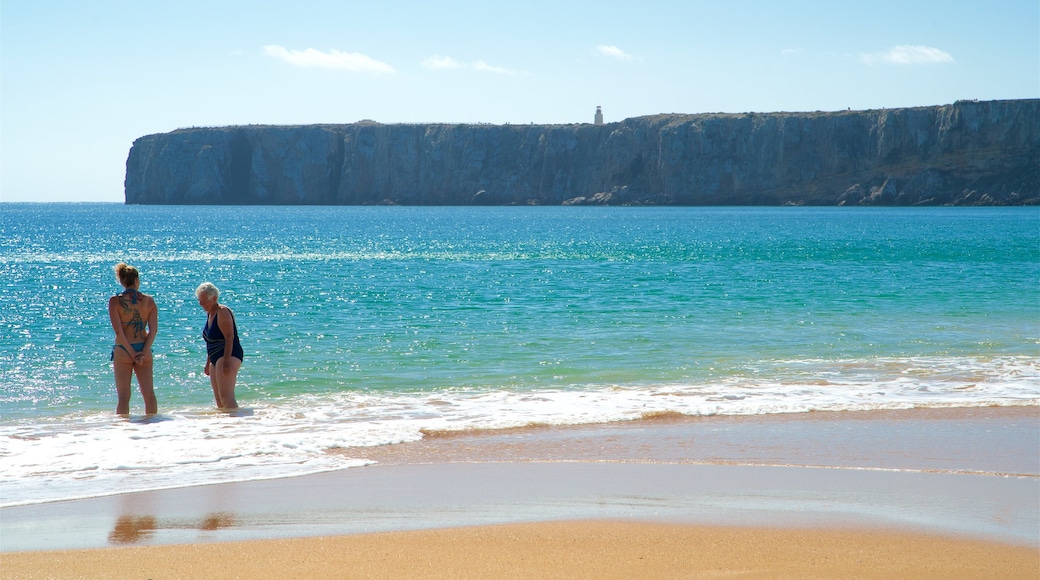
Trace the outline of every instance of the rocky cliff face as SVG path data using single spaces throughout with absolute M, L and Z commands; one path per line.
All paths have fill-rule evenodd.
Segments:
M 188 129 L 142 137 L 134 142 L 127 161 L 125 192 L 127 204 L 378 204 L 467 205 L 485 204 L 734 205 L 995 205 L 1040 203 L 1040 100 L 960 102 L 936 107 L 827 113 L 656 115 L 602 125 L 385 125 L 372 122 L 291 127 L 264 126 Z

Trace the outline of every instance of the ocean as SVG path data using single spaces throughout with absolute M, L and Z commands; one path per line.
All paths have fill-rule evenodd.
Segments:
M 0 505 L 8 506 L 202 484 L 285 477 L 366 465 L 349 450 L 414 441 L 434 433 L 629 421 L 672 415 L 751 415 L 940 407 L 1040 405 L 1040 208 L 998 208 L 199 207 L 3 203 L 0 214 Z M 130 418 L 117 417 L 110 354 L 113 342 L 106 300 L 120 291 L 111 267 L 121 260 L 141 269 L 141 291 L 155 296 L 160 326 L 153 351 L 160 415 L 145 418 L 135 379 Z M 214 409 L 201 332 L 205 318 L 193 291 L 204 280 L 221 288 L 221 302 L 234 310 L 246 355 L 236 394 L 242 410 L 231 415 Z

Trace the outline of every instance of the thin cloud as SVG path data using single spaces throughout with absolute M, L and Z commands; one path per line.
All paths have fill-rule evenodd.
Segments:
M 955 62 L 954 58 L 948 53 L 940 49 L 932 47 L 909 45 L 899 45 L 885 52 L 860 55 L 861 61 L 870 65 L 878 63 L 904 65 L 918 65 L 948 63 Z
M 339 51 L 334 49 L 326 52 L 311 48 L 303 50 L 290 50 L 277 45 L 269 45 L 264 47 L 265 54 L 294 66 L 358 72 L 395 73 L 395 69 L 388 64 L 376 60 L 364 54 Z
M 612 45 L 599 45 L 594 48 L 593 53 L 598 56 L 606 57 L 625 62 L 633 62 L 641 59 L 640 58 L 629 54 L 616 46 Z
M 433 56 L 422 61 L 421 65 L 426 68 L 431 70 L 452 69 L 456 69 L 463 68 L 463 64 L 450 57 Z
M 471 65 L 476 71 L 487 72 L 510 75 L 516 74 L 516 72 L 511 70 L 500 67 L 490 65 L 482 60 L 478 60 Z
M 513 75 L 520 74 L 519 72 L 501 67 L 491 65 L 481 59 L 470 63 L 462 63 L 452 58 L 438 55 L 430 57 L 422 61 L 421 65 L 425 68 L 432 70 L 463 69 L 463 68 L 481 72 L 486 72 L 505 75 Z
M 781 50 L 781 56 L 787 56 L 800 54 L 804 51 L 799 48 L 786 48 Z

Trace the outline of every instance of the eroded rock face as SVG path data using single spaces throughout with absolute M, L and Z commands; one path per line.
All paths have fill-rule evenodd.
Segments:
M 138 138 L 129 153 L 125 186 L 127 204 L 344 204 L 479 205 L 537 204 L 546 205 L 1015 205 L 1040 203 L 1040 100 L 962 102 L 950 105 L 904 109 L 824 113 L 657 115 L 602 125 L 386 125 L 370 122 L 345 125 L 263 126 L 188 129 Z

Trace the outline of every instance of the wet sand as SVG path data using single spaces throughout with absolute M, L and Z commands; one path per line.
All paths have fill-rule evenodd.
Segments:
M 592 425 L 531 427 L 507 430 L 427 433 L 422 442 L 342 451 L 346 456 L 376 460 L 382 465 L 399 464 L 498 461 L 600 461 L 691 464 L 799 466 L 997 474 L 995 475 L 1040 474 L 1040 407 L 1028 406 L 807 413 L 746 416 L 689 417 L 675 414 L 655 415 L 639 421 Z
M 538 427 L 502 432 L 431 434 L 423 442 L 343 452 L 380 461 L 379 465 L 296 478 L 194 487 L 0 509 L 1 570 L 3 577 L 115 577 L 114 569 L 135 577 L 282 577 L 298 575 L 356 577 L 709 577 L 748 574 L 752 577 L 1036 577 L 1040 559 L 1040 408 L 1019 407 L 817 414 L 764 417 L 655 418 L 623 424 L 576 427 Z

